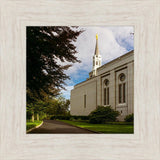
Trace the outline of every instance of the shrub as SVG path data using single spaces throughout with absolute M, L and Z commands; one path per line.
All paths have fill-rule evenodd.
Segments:
M 80 121 L 81 120 L 89 120 L 89 117 L 87 116 L 78 116 L 64 115 L 53 115 L 55 116 L 51 116 L 50 119 L 52 120 L 56 119 L 63 120 L 74 120 L 72 121 L 76 120 Z
M 87 116 L 70 116 L 72 117 L 76 120 L 89 120 L 89 117 Z
M 69 120 L 71 121 L 75 121 L 76 120 L 72 117 L 71 116 Z
M 96 124 L 100 123 L 101 125 L 101 123 L 112 122 L 116 121 L 117 117 L 119 114 L 119 112 L 112 109 L 110 106 L 106 107 L 102 106 L 98 106 L 98 108 L 91 112 L 89 116 L 90 117 L 89 120 L 90 123 L 98 123 Z
M 126 121 L 124 122 L 133 122 L 134 120 L 134 114 L 129 114 L 131 115 L 127 115 L 124 120 Z
M 64 120 L 69 120 L 70 118 L 70 116 L 68 114 L 67 116 L 63 115 L 57 115 L 53 116 L 49 119 L 53 120 L 55 119 Z

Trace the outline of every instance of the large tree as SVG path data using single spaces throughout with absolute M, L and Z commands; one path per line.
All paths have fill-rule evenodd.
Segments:
M 77 37 L 84 31 L 78 29 L 78 27 L 62 27 L 56 26 L 54 27 L 27 27 L 27 102 L 30 103 L 34 102 L 37 99 L 43 99 L 44 96 L 49 95 L 50 95 L 54 96 L 58 94 L 61 88 L 63 88 L 64 82 L 64 81 L 70 77 L 63 72 L 67 69 L 72 65 L 61 65 L 57 62 L 72 62 L 70 63 L 80 62 L 75 55 L 77 53 L 76 48 L 76 47 L 73 42 L 77 41 Z

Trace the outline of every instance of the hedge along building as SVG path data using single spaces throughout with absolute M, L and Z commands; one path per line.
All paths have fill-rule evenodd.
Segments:
M 92 70 L 89 74 L 89 78 L 85 81 L 76 85 L 75 85 L 73 90 L 71 90 L 71 109 L 70 111 L 71 115 L 89 115 L 91 111 L 95 110 L 99 105 L 107 106 L 111 106 L 114 110 L 116 110 L 120 112 L 119 120 L 124 120 L 125 116 L 134 112 L 134 56 L 134 51 L 131 51 L 120 57 L 112 61 L 101 66 L 101 63 L 102 59 L 100 53 L 99 55 L 98 42 L 98 35 L 96 35 L 96 45 L 95 52 L 93 58 L 93 66 Z

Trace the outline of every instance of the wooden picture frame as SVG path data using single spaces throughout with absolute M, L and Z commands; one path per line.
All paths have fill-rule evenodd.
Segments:
M 146 0 L 129 1 L 123 0 L 116 1 L 112 0 L 105 1 L 85 0 L 77 1 L 73 0 L 61 1 L 56 0 L 52 1 L 48 0 L 42 0 L 36 1 L 28 0 L 16 1 L 7 0 L 1 1 L 0 12 L 0 84 L 0 159 L 3 160 L 62 160 L 105 160 L 156 160 L 160 159 L 160 95 L 160 44 L 160 0 L 154 0 L 150 1 Z M 99 26 L 134 26 L 135 30 L 134 41 L 135 46 L 134 55 L 135 64 L 134 81 L 134 111 L 135 115 L 134 134 L 97 134 L 93 135 L 69 134 L 41 134 L 27 135 L 26 132 L 26 26 L 56 26 L 54 25 Z

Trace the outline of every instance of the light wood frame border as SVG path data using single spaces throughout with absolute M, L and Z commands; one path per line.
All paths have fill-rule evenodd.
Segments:
M 160 69 L 160 7 L 160 0 L 96 0 L 82 0 L 78 1 L 74 0 L 23 0 L 1 0 L 0 5 L 0 159 L 3 160 L 67 160 L 137 160 L 160 160 Z M 135 60 L 135 70 L 134 74 L 135 78 L 134 87 L 134 92 L 135 132 L 133 135 L 127 134 L 107 134 L 85 135 L 63 134 L 27 135 L 25 130 L 26 82 L 26 26 L 36 26 L 41 25 L 45 26 L 52 25 L 68 25 L 91 26 L 121 25 L 125 26 L 132 25 L 135 29 Z

